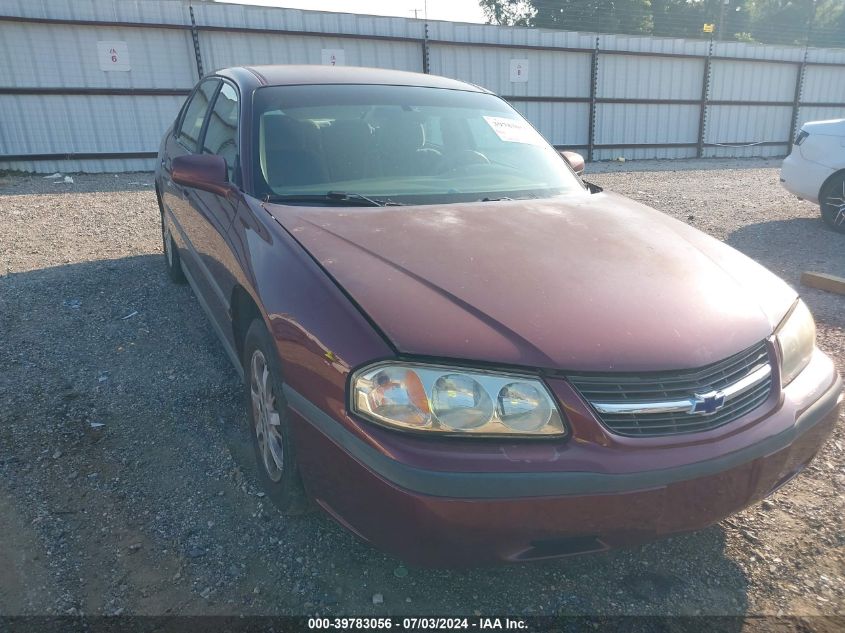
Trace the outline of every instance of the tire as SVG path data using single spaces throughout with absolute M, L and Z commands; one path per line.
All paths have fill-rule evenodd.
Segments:
M 830 181 L 826 183 L 819 197 L 821 213 L 823 220 L 833 229 L 841 233 L 845 233 L 845 172 L 834 176 Z
M 162 240 L 163 244 L 163 251 L 165 259 L 165 265 L 169 276 L 172 281 L 177 284 L 182 285 L 187 283 L 187 279 L 182 269 L 180 256 L 175 244 L 172 236 L 165 222 L 162 202 L 158 190 L 156 190 L 156 196 L 160 212 Z
M 244 339 L 243 352 L 244 381 L 250 433 L 256 458 L 258 478 L 265 493 L 285 515 L 298 515 L 307 512 L 310 508 L 301 480 L 284 396 L 281 366 L 274 343 L 262 321 L 256 318 L 251 324 Z

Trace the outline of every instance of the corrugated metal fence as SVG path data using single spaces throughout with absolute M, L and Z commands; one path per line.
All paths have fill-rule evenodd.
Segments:
M 845 116 L 845 50 L 769 46 L 738 43 L 577 33 L 212 3 L 169 0 L 0 0 L 0 168 L 36 171 L 118 171 L 151 169 L 158 143 L 199 74 L 232 65 L 271 63 L 322 63 L 333 54 L 338 63 L 429 72 L 469 81 L 503 95 L 555 145 L 582 151 L 591 159 L 735 156 L 777 156 L 786 154 L 796 130 L 804 121 Z

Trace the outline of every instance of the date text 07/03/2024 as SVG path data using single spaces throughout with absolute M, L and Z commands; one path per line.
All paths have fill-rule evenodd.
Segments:
M 308 618 L 308 630 L 345 630 L 354 629 L 361 630 L 374 629 L 389 630 L 394 628 L 402 630 L 440 630 L 445 629 L 468 630 L 523 630 L 527 628 L 527 624 L 523 619 L 504 617 L 479 617 L 474 618 L 458 617 L 453 618 L 445 617 L 407 617 L 399 618 L 383 617 L 365 618 L 361 617 L 353 618 Z

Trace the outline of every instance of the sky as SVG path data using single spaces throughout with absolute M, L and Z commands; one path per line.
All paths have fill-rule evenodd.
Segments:
M 220 0 L 226 2 L 244 4 L 274 6 L 301 9 L 406 17 L 415 17 L 414 9 L 418 10 L 416 16 L 422 19 L 427 6 L 428 19 L 462 22 L 485 22 L 484 17 L 477 0 Z

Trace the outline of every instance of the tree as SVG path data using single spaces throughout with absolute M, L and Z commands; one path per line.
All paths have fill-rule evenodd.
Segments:
M 777 44 L 845 47 L 845 3 L 841 0 L 479 0 L 489 23 L 552 28 L 567 30 L 635 34 L 649 34 L 665 37 L 709 37 L 701 31 L 705 22 L 716 25 L 715 38 Z
M 814 10 L 814 2 L 810 0 L 755 0 L 752 7 L 752 21 L 750 32 L 755 40 L 768 43 L 792 45 L 804 43 L 807 37 L 809 24 Z
M 649 9 L 650 0 L 480 0 L 480 5 L 490 23 L 579 31 L 603 31 L 633 33 L 651 32 L 651 17 Z
M 480 0 L 479 4 L 486 18 L 488 24 L 509 25 L 514 26 L 531 26 L 530 20 L 536 12 L 533 6 L 529 0 Z
M 533 26 L 579 31 L 603 31 L 629 33 L 645 33 L 651 31 L 651 18 L 648 0 L 531 0 L 537 11 L 533 19 Z

